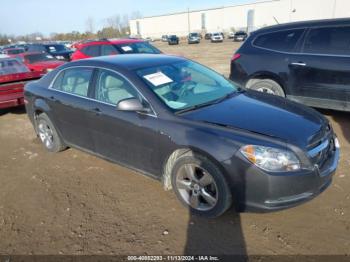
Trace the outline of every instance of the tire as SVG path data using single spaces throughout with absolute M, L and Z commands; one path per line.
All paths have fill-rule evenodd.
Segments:
M 223 214 L 232 204 L 232 196 L 227 182 L 224 176 L 220 170 L 212 161 L 205 157 L 197 154 L 193 154 L 190 152 L 179 157 L 176 161 L 171 172 L 171 183 L 177 197 L 184 206 L 188 208 L 193 214 L 209 218 L 214 218 Z M 187 170 L 191 170 L 190 172 L 192 175 L 188 176 Z M 194 174 L 195 180 L 189 178 Z
M 39 138 L 43 144 L 46 149 L 51 152 L 56 153 L 64 150 L 67 148 L 64 144 L 57 131 L 53 124 L 49 118 L 46 113 L 41 113 L 37 118 L 35 122 L 36 124 L 36 128 Z
M 283 89 L 278 83 L 273 80 L 269 79 L 253 79 L 247 82 L 246 88 L 249 89 L 262 92 L 267 93 L 278 96 L 283 97 L 285 97 L 285 93 Z

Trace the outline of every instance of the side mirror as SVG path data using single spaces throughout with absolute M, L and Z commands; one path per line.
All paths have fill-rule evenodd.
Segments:
M 122 100 L 117 104 L 117 110 L 122 111 L 131 111 L 138 112 L 149 113 L 150 111 L 150 109 L 145 107 L 137 98 L 130 98 Z

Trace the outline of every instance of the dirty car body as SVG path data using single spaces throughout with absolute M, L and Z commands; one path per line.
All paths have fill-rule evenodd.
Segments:
M 287 100 L 258 92 L 241 90 L 217 73 L 199 64 L 181 57 L 147 54 L 96 58 L 69 63 L 48 74 L 38 82 L 27 84 L 25 93 L 27 113 L 38 134 L 37 121 L 44 112 L 52 122 L 65 145 L 75 147 L 136 170 L 162 181 L 167 189 L 175 186 L 169 182 L 173 173 L 168 171 L 175 165 L 177 155 L 185 154 L 190 151 L 213 163 L 227 185 L 238 210 L 250 211 L 270 211 L 291 207 L 313 198 L 329 186 L 338 163 L 339 155 L 339 146 L 332 128 L 326 119 L 314 110 Z M 65 75 L 70 75 L 74 72 L 85 79 L 86 83 L 84 87 L 78 86 L 71 91 L 61 88 L 66 88 Z M 111 87 L 119 85 L 121 80 L 129 89 L 128 94 L 118 88 L 107 96 L 114 99 L 106 100 L 105 92 L 98 91 L 107 87 L 100 82 L 107 75 L 116 77 L 119 81 L 108 78 L 105 83 Z

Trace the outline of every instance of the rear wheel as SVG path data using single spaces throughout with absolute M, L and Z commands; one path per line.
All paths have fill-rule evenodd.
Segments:
M 257 91 L 274 95 L 278 96 L 285 97 L 285 95 L 284 91 L 280 85 L 276 82 L 274 80 L 268 79 L 253 79 L 249 81 L 248 82 L 246 86 L 247 89 L 251 89 Z
M 227 183 L 222 173 L 218 167 L 208 159 L 200 155 L 190 154 L 191 155 L 185 154 L 178 159 L 175 163 L 172 172 L 172 186 L 179 200 L 194 214 L 206 217 L 217 217 L 224 213 L 231 205 L 232 201 L 231 193 Z
M 61 138 L 59 136 L 53 124 L 49 118 L 45 113 L 42 113 L 37 117 L 36 122 L 36 129 L 38 133 L 38 135 L 41 141 L 47 150 L 51 152 L 58 152 L 63 150 L 67 148 L 66 147 L 63 142 Z

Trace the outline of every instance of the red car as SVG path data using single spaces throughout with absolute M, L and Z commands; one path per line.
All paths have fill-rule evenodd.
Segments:
M 24 104 L 24 98 L 23 89 L 25 84 L 29 81 L 35 80 L 41 78 L 41 72 L 31 72 L 19 59 L 13 58 L 0 58 L 0 109 L 14 107 L 19 106 Z
M 162 52 L 147 42 L 142 40 L 136 39 L 119 39 L 117 40 L 100 40 L 83 42 L 75 45 L 76 50 L 71 57 L 72 61 L 82 59 L 100 56 L 114 55 L 121 54 L 144 53 L 155 54 L 159 54 Z
M 33 52 L 29 53 L 24 53 L 19 55 L 18 57 L 20 57 L 26 66 L 32 71 L 39 72 L 43 75 L 64 64 L 65 62 L 61 60 L 58 60 L 51 55 L 47 53 L 41 52 Z

